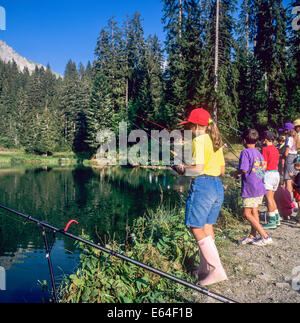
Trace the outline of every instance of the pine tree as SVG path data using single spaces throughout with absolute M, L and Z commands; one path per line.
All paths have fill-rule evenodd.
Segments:
M 18 140 L 16 127 L 16 123 L 14 119 L 14 112 L 17 106 L 17 94 L 18 90 L 21 85 L 21 78 L 20 73 L 15 62 L 6 64 L 3 68 L 3 74 L 1 74 L 1 82 L 0 111 L 1 115 L 0 132 L 0 136 L 2 140 L 7 147 L 13 147 L 18 144 Z
M 261 86 L 261 75 L 257 65 L 258 63 L 254 55 L 255 40 L 256 32 L 256 0 L 243 0 L 238 23 L 238 37 L 237 41 L 238 47 L 236 59 L 236 65 L 239 72 L 239 80 L 237 89 L 239 98 L 238 118 L 241 128 L 255 128 L 258 120 L 257 119 L 264 103 L 259 100 L 255 100 L 255 93 L 258 93 L 259 86 Z
M 38 111 L 40 111 L 44 108 L 45 104 L 46 93 L 46 89 L 43 85 L 42 81 L 45 74 L 45 72 L 44 68 L 40 68 L 40 70 L 37 66 L 35 70 L 30 77 L 27 88 L 28 99 L 30 104 L 31 109 Z
M 28 134 L 30 130 L 29 129 L 31 125 L 29 122 L 29 120 L 31 112 L 29 107 L 28 96 L 26 92 L 23 88 L 18 89 L 17 97 L 16 106 L 13 119 L 14 119 L 16 125 L 15 140 L 15 145 L 17 146 L 22 145 L 20 146 L 26 147 L 30 139 L 28 141 Z
M 254 54 L 258 62 L 258 67 L 262 75 L 262 81 L 264 84 L 265 92 L 259 101 L 263 102 L 267 101 L 266 110 L 268 125 L 274 127 L 279 123 L 283 122 L 284 117 L 286 113 L 287 91 L 286 83 L 287 81 L 288 67 L 286 47 L 287 47 L 286 22 L 286 13 L 282 5 L 282 0 L 276 0 L 269 1 L 263 0 L 257 0 L 256 3 L 256 25 L 256 33 Z
M 77 115 L 79 109 L 78 104 L 78 94 L 80 90 L 81 86 L 80 81 L 75 63 L 70 60 L 67 64 L 65 72 L 65 77 L 63 81 L 62 86 L 60 90 L 60 102 L 59 106 L 60 112 L 63 122 L 63 130 L 64 143 L 67 149 L 71 149 L 73 144 L 76 129 Z
M 72 148 L 73 152 L 77 155 L 79 161 L 83 161 L 81 160 L 90 157 L 88 142 L 87 144 L 88 134 L 88 130 L 87 115 L 89 110 L 90 104 L 90 85 L 88 80 L 86 80 L 84 76 L 80 83 L 81 85 L 79 90 L 78 88 L 77 102 L 78 106 L 76 120 L 74 136 Z
M 178 118 L 183 118 L 195 107 L 201 106 L 211 111 L 216 98 L 218 102 L 220 118 L 229 122 L 233 125 L 237 125 L 238 99 L 237 91 L 238 73 L 234 60 L 234 51 L 236 47 L 234 39 L 235 25 L 232 15 L 235 8 L 235 1 L 220 1 L 220 17 L 219 66 L 219 84 L 217 98 L 215 92 L 215 75 L 214 68 L 215 64 L 216 24 L 216 2 L 208 0 L 199 2 L 195 0 L 179 1 L 165 0 L 164 5 L 164 13 L 163 21 L 167 34 L 166 49 L 168 53 L 168 64 L 165 75 L 166 83 L 165 99 L 166 103 L 166 109 L 170 115 L 175 117 L 173 124 L 177 124 Z
M 207 27 L 205 33 L 205 67 L 206 73 L 205 77 L 206 99 L 208 109 L 212 109 L 212 108 L 216 99 L 217 101 L 219 118 L 217 119 L 237 127 L 238 102 L 237 87 L 239 74 L 235 64 L 236 47 L 236 42 L 233 35 L 234 35 L 236 27 L 233 17 L 236 1 L 222 0 L 220 4 L 219 31 L 219 51 L 218 58 L 219 62 L 218 75 L 218 89 L 216 94 L 215 89 L 215 69 L 216 23 L 216 1 L 210 1 L 206 2 L 207 22 Z
M 76 63 L 75 63 L 70 59 L 67 64 L 66 66 L 64 75 L 66 80 L 77 80 L 79 76 L 78 77 L 78 72 L 76 67 Z
M 186 98 L 184 95 L 185 83 L 184 72 L 184 63 L 181 49 L 183 10 L 181 0 L 164 0 L 163 16 L 162 21 L 164 25 L 164 30 L 167 34 L 166 36 L 165 49 L 167 53 L 167 64 L 164 77 L 165 81 L 165 91 L 164 100 L 166 104 L 165 107 L 165 124 L 170 127 L 175 126 L 184 115 L 186 106 Z
M 146 76 L 145 65 L 145 44 L 143 27 L 142 27 L 140 14 L 137 11 L 131 19 L 129 19 L 128 26 L 126 46 L 126 53 L 128 65 L 127 72 L 128 70 L 128 91 L 129 99 L 134 103 L 139 100 L 139 101 L 143 101 L 141 97 L 142 89 L 144 80 Z
M 154 36 L 150 35 L 146 41 L 145 56 L 145 63 L 147 75 L 146 77 L 147 83 L 147 87 L 149 94 L 149 105 L 147 109 L 147 118 L 158 121 L 162 120 L 163 114 L 162 112 L 163 108 L 163 59 L 163 55 L 162 48 L 157 36 L 155 34 Z
M 95 52 L 97 58 L 94 64 L 94 79 L 97 79 L 97 74 L 100 74 L 105 77 L 108 83 L 112 96 L 113 111 L 119 117 L 119 121 L 127 118 L 126 93 L 126 84 L 124 72 L 126 62 L 124 48 L 124 40 L 122 37 L 122 32 L 113 17 L 108 21 L 108 26 L 102 29 L 98 38 L 97 46 Z M 111 124 L 112 128 L 116 126 L 115 124 Z
M 35 123 L 35 139 L 33 147 L 34 151 L 39 153 L 48 155 L 53 153 L 58 143 L 58 135 L 57 137 L 58 129 L 58 122 L 57 113 L 54 113 L 47 108 L 45 108 L 43 112 L 36 118 Z
M 184 68 L 182 72 L 184 82 L 180 82 L 179 85 L 182 89 L 185 89 L 183 94 L 179 90 L 179 95 L 183 95 L 186 99 L 185 106 L 185 111 L 188 112 L 196 106 L 200 106 L 206 104 L 204 88 L 203 87 L 205 68 L 203 61 L 205 53 L 203 40 L 204 34 L 204 20 L 202 14 L 202 9 L 198 1 L 194 0 L 184 1 L 183 9 L 185 14 L 182 18 L 182 24 L 181 29 L 182 35 L 180 39 L 181 55 Z
M 97 135 L 100 130 L 117 130 L 112 127 L 113 123 L 114 115 L 114 109 L 113 98 L 109 84 L 105 75 L 98 72 L 95 77 L 94 81 L 91 88 L 90 104 L 88 109 L 86 113 L 87 129 L 87 137 L 86 141 L 93 153 L 95 153 L 98 145 L 96 139 L 97 139 Z

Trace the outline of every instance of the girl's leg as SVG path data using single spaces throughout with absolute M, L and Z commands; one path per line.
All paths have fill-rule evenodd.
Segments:
M 212 236 L 213 240 L 215 240 L 215 236 L 214 234 L 213 225 L 211 224 L 206 224 L 204 228 L 204 230 L 207 236 Z
M 205 231 L 205 228 L 191 228 L 191 231 L 194 237 L 197 242 L 202 240 L 207 237 L 207 235 Z
M 270 190 L 268 190 L 266 196 L 268 207 L 268 212 L 274 212 L 277 208 L 276 201 L 275 203 L 274 196 L 275 192 Z
M 252 212 L 252 208 L 247 208 L 245 207 L 243 212 L 243 216 L 250 222 L 251 226 L 251 231 L 249 237 L 252 238 L 256 238 L 256 233 L 257 231 L 255 227 L 254 227 L 249 219 L 255 218 L 254 217 L 254 216 Z
M 253 208 L 249 208 L 245 209 L 247 213 L 247 216 L 244 215 L 249 222 L 250 222 L 251 226 L 250 238 L 256 238 L 257 231 L 256 229 L 249 220 L 248 218 L 250 217 L 254 217 L 255 219 L 255 213 L 253 213 Z
M 210 267 L 207 262 L 201 251 L 201 247 L 200 246 L 203 241 L 208 237 L 207 232 L 207 231 L 204 226 L 204 228 L 190 228 L 191 231 L 199 247 L 200 263 L 200 264 L 196 271 L 194 272 L 198 275 L 198 279 L 200 280 L 204 279 L 208 275 Z
M 205 238 L 209 236 L 211 236 L 215 241 L 215 237 L 213 229 L 213 225 L 209 224 L 207 224 L 203 227 L 205 228 L 191 228 L 191 231 L 194 237 L 197 242 L 204 239 Z
M 268 212 L 269 218 L 268 223 L 263 225 L 263 228 L 266 229 L 276 229 L 278 225 L 279 227 L 280 225 L 280 221 L 279 217 L 276 203 L 274 198 L 275 192 L 271 190 L 267 190 L 267 194 L 265 195 L 267 200 L 268 208 Z
M 197 270 L 198 276 L 198 283 L 201 285 L 210 285 L 227 279 L 226 273 L 221 263 L 218 251 L 214 241 L 213 225 L 209 224 L 205 224 L 204 228 L 190 228 L 198 244 L 200 251 L 200 265 Z
M 286 187 L 288 191 L 292 194 L 293 190 L 292 180 L 286 180 Z
M 250 222 L 251 226 L 251 230 L 250 237 L 254 237 L 256 236 L 256 232 L 260 232 L 259 233 L 262 237 L 266 239 L 268 236 L 262 227 L 259 221 L 258 210 L 258 208 L 244 208 L 244 217 Z

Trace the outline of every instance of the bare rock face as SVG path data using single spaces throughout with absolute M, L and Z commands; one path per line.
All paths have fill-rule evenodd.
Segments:
M 33 62 L 28 59 L 24 57 L 23 57 L 16 52 L 11 47 L 7 45 L 4 41 L 0 40 L 0 60 L 4 61 L 5 63 L 12 62 L 14 61 L 17 65 L 19 70 L 23 73 L 24 67 L 28 69 L 30 74 L 33 73 L 36 67 L 41 68 L 47 69 L 46 67 L 40 64 Z M 52 73 L 57 77 L 61 77 L 60 75 L 54 72 Z

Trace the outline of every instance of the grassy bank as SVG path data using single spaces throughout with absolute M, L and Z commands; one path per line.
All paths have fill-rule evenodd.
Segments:
M 155 303 L 192 302 L 199 301 L 195 296 L 195 292 L 173 282 L 118 259 L 95 249 L 79 244 L 82 251 L 80 258 L 80 266 L 78 270 L 64 281 L 60 292 L 62 301 L 73 303 L 83 302 L 92 303 Z M 196 278 L 192 275 L 199 262 L 199 256 L 198 249 L 191 234 L 184 225 L 185 199 L 184 196 L 175 209 L 168 209 L 162 205 L 155 211 L 149 211 L 146 216 L 136 219 L 131 228 L 127 228 L 128 232 L 128 238 L 122 245 L 113 240 L 106 244 L 100 241 L 100 243 L 110 249 L 134 259 L 188 281 L 196 284 Z M 222 180 L 227 187 L 224 206 L 215 229 L 218 248 L 223 248 L 226 244 L 226 237 L 242 227 L 243 223 L 239 215 L 239 208 L 236 202 L 239 194 L 239 185 L 231 185 L 232 179 L 228 176 Z
M 62 301 L 74 303 L 80 302 L 121 303 L 164 302 L 168 301 L 173 302 L 190 300 L 190 294 L 181 287 L 165 279 L 162 279 L 156 275 L 97 250 L 81 245 L 82 253 L 80 257 L 81 261 L 80 268 L 77 272 L 69 277 L 62 292 Z M 189 261 L 194 252 L 189 232 L 185 231 L 182 222 L 182 212 L 175 212 L 171 213 L 161 207 L 157 212 L 151 212 L 145 217 L 137 219 L 130 230 L 128 236 L 128 242 L 121 245 L 112 240 L 105 246 L 127 256 L 184 279 L 190 278 L 183 268 L 183 264 Z
M 0 146 L 0 167 L 6 167 L 22 165 L 29 166 L 44 166 L 65 165 L 69 165 L 74 166 L 78 164 L 78 159 L 73 152 L 56 152 L 50 156 L 27 153 L 23 150 L 11 149 L 7 149 Z M 231 147 L 226 149 L 225 154 L 225 158 L 230 162 L 237 162 L 236 156 L 239 156 L 239 154 L 242 149 L 242 145 L 234 145 Z M 87 160 L 83 160 L 83 164 L 86 166 L 93 166 L 97 167 L 97 163 L 94 161 L 85 159 Z
M 33 154 L 27 153 L 21 150 L 3 149 L 0 148 L 0 167 L 6 167 L 23 166 L 21 165 L 28 166 L 43 166 L 66 165 L 77 165 L 77 159 L 73 152 L 57 152 L 50 156 Z

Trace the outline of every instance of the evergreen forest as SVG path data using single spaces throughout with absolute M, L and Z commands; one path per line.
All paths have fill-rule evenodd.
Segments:
M 300 117 L 300 29 L 293 26 L 292 8 L 300 5 L 298 0 L 289 1 L 288 6 L 284 6 L 282 0 L 243 0 L 241 5 L 235 0 L 220 0 L 219 23 L 219 41 L 216 41 L 216 0 L 162 0 L 163 10 L 161 14 L 165 33 L 165 40 L 162 44 L 156 35 L 144 35 L 143 19 L 138 12 L 124 17 L 124 21 L 118 23 L 113 16 L 103 28 L 95 41 L 95 60 L 85 65 L 68 60 L 63 78 L 58 78 L 47 68 L 36 68 L 32 74 L 27 70 L 19 71 L 15 62 L 7 63 L 0 61 L 0 147 L 23 149 L 27 152 L 50 155 L 54 152 L 71 151 L 84 158 L 91 158 L 97 150 L 96 136 L 99 130 L 109 129 L 118 133 L 119 122 L 127 121 L 129 129 L 158 129 L 136 116 L 153 121 L 169 129 L 176 129 L 178 123 L 185 118 L 194 107 L 203 107 L 212 112 L 215 103 L 217 107 L 217 120 L 222 131 L 228 133 L 227 125 L 242 130 L 249 127 L 259 129 L 278 129 L 285 122 L 291 122 Z M 218 48 L 218 68 L 217 91 L 215 72 L 216 44 Z

